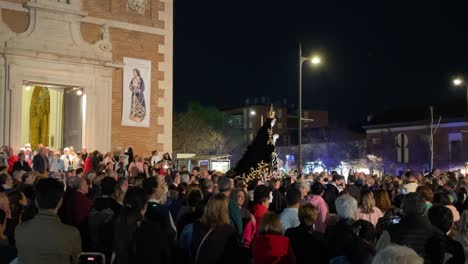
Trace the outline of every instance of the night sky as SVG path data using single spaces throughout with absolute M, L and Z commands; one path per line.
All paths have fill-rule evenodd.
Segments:
M 322 54 L 325 62 L 319 69 L 306 63 L 303 67 L 303 104 L 311 108 L 329 110 L 331 119 L 349 122 L 358 122 L 364 120 L 368 114 L 409 105 L 436 104 L 440 102 L 465 102 L 465 90 L 453 88 L 450 82 L 452 75 L 465 73 L 468 79 L 468 3 L 445 1 L 437 4 L 430 1 L 298 1 L 220 0 L 206 1 L 181 0 L 175 1 L 174 18 L 174 102 L 176 111 L 183 111 L 190 101 L 198 101 L 203 104 L 224 107 L 241 105 L 248 96 L 269 96 L 288 99 L 288 103 L 296 103 L 298 74 L 297 57 L 298 41 L 302 42 L 304 55 Z

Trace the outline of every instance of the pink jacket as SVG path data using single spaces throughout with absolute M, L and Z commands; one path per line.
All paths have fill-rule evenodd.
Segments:
M 318 195 L 311 195 L 307 198 L 307 202 L 311 203 L 313 205 L 317 208 L 319 212 L 317 220 L 315 224 L 315 230 L 322 233 L 325 233 L 327 226 L 327 221 L 329 213 L 328 207 L 326 203 L 322 197 Z

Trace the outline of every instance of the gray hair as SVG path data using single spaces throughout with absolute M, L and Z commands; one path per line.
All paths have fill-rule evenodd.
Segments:
M 218 182 L 218 186 L 219 192 L 221 192 L 230 191 L 231 187 L 231 181 L 228 177 L 224 176 L 223 176 L 219 178 Z
M 357 201 L 351 196 L 347 194 L 346 194 L 339 197 L 335 200 L 335 203 L 337 214 L 341 219 L 355 219 L 357 208 Z
M 82 182 L 82 178 L 78 177 L 69 177 L 67 181 L 67 183 L 68 187 L 72 189 L 76 189 L 80 188 Z
M 300 190 L 301 189 L 305 189 L 308 193 L 310 190 L 310 185 L 308 181 L 306 180 L 299 180 L 296 184 L 296 188 Z
M 424 262 L 422 258 L 412 249 L 404 246 L 396 245 L 391 245 L 379 251 L 373 260 L 371 264 L 423 264 Z

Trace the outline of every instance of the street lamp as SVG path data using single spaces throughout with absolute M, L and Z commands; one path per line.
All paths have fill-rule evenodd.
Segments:
M 456 86 L 462 86 L 464 85 L 467 92 L 466 95 L 466 100 L 467 114 L 468 112 L 468 86 L 464 81 L 462 78 L 456 78 L 453 80 L 453 84 Z
M 302 52 L 301 43 L 299 43 L 299 52 L 298 56 L 299 60 L 299 67 L 298 90 L 298 157 L 298 170 L 299 176 L 302 172 L 302 119 L 303 121 L 302 114 L 302 66 L 304 62 L 310 60 L 311 64 L 315 66 L 317 66 L 321 64 L 321 58 L 318 56 L 314 56 L 311 58 L 304 57 L 302 56 Z
M 256 115 L 256 111 L 255 110 L 251 110 L 250 112 L 250 116 L 255 116 Z

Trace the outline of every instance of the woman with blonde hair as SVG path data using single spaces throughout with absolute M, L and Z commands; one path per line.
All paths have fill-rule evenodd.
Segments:
M 268 212 L 263 215 L 260 223 L 258 237 L 255 242 L 252 253 L 253 259 L 253 263 L 258 264 L 283 263 L 283 264 L 296 263 L 296 258 L 288 237 L 282 235 L 282 226 L 279 218 L 274 212 Z
M 212 196 L 205 207 L 203 215 L 200 221 L 185 227 L 182 236 L 191 240 L 189 252 L 193 263 L 196 264 L 202 263 L 206 264 L 217 263 L 235 263 L 236 257 L 236 250 L 239 244 L 239 239 L 237 233 L 232 225 L 230 225 L 228 206 L 228 199 L 223 193 L 219 193 Z M 189 234 L 186 233 L 191 233 L 191 239 Z
M 377 207 L 376 208 L 376 204 L 373 193 L 369 190 L 362 190 L 361 195 L 356 214 L 356 220 L 362 219 L 371 222 L 374 226 L 375 227 L 378 221 L 383 215 L 381 210 Z

